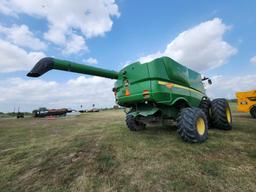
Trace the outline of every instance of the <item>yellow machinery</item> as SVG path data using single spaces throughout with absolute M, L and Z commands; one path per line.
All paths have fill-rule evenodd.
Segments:
M 252 91 L 244 92 L 238 92 L 236 93 L 237 101 L 237 110 L 240 112 L 250 112 L 251 116 L 254 118 L 256 118 L 256 90 L 250 90 Z

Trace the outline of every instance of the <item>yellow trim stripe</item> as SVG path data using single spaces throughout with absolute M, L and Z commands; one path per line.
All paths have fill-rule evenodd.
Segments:
M 158 81 L 158 84 L 162 85 L 166 85 L 167 83 L 168 82 Z
M 162 85 L 173 84 L 173 87 L 178 88 L 185 89 L 191 91 L 197 92 L 203 94 L 199 91 L 195 90 L 191 88 L 176 84 L 168 82 L 160 81 L 158 81 L 158 84 Z

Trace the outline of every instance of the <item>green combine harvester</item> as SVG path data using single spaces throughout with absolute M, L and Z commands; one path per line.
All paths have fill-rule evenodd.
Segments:
M 126 123 L 128 128 L 132 131 L 139 131 L 145 129 L 146 124 L 151 123 L 173 120 L 177 123 L 177 132 L 184 141 L 195 143 L 205 141 L 208 137 L 208 126 L 229 131 L 232 127 L 232 118 L 230 108 L 228 102 L 222 98 L 211 101 L 206 95 L 202 81 L 206 80 L 210 83 L 212 82 L 207 78 L 202 79 L 200 74 L 186 67 L 167 57 L 162 57 L 146 63 L 135 62 L 125 67 L 119 72 L 108 70 L 86 65 L 79 64 L 67 61 L 47 57 L 40 60 L 27 75 L 30 77 L 38 77 L 53 69 L 98 76 L 117 80 L 114 86 L 113 91 L 115 95 L 117 104 L 130 109 L 126 115 Z

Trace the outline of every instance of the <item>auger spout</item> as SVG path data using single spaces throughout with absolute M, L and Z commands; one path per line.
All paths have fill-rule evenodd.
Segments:
M 37 63 L 33 68 L 27 75 L 27 76 L 32 77 L 38 77 L 49 71 L 53 69 L 59 70 L 72 72 L 84 74 L 92 75 L 113 79 L 118 79 L 118 72 L 111 70 L 102 69 L 100 68 L 87 65 L 80 64 L 64 60 L 61 60 L 49 57 L 46 57 L 37 62 Z

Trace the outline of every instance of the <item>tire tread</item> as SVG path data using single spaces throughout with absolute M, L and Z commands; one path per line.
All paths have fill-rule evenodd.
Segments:
M 202 142 L 206 140 L 208 137 L 208 130 L 207 119 L 205 114 L 202 109 L 198 108 L 185 108 L 183 109 L 182 109 L 177 119 L 177 128 L 178 126 L 177 132 L 180 136 L 185 142 L 196 143 Z M 199 135 L 196 128 L 196 121 L 198 117 L 202 117 L 204 119 L 206 128 L 205 134 L 202 136 Z
M 126 117 L 126 124 L 128 128 L 132 131 L 139 131 L 145 129 L 145 124 L 140 123 L 136 121 L 136 120 L 131 114 L 127 114 Z
M 213 126 L 219 129 L 225 130 L 229 130 L 232 129 L 232 114 L 231 117 L 231 123 L 228 122 L 226 115 L 226 108 L 229 107 L 227 100 L 223 98 L 218 98 L 220 99 L 214 99 L 211 104 L 211 108 L 212 112 L 211 123 L 212 121 Z

